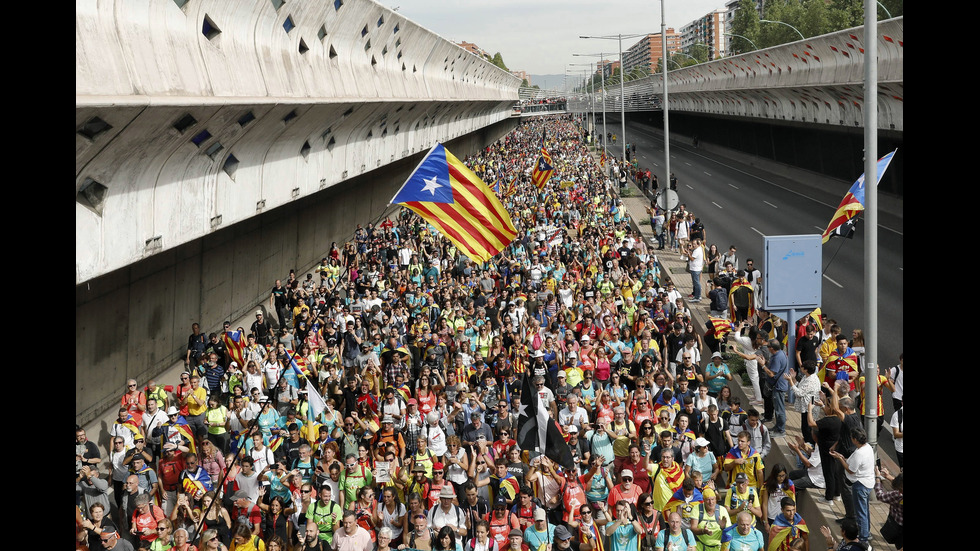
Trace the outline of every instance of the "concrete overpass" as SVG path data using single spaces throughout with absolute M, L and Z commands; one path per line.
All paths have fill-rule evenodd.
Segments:
M 145 2 L 78 1 L 76 8 L 76 422 L 87 423 L 116 401 L 128 376 L 144 382 L 173 364 L 184 348 L 191 323 L 199 321 L 206 332 L 216 329 L 223 319 L 235 319 L 267 296 L 272 282 L 294 268 L 300 271 L 315 264 L 333 241 L 344 241 L 355 226 L 380 214 L 421 153 L 440 140 L 461 156 L 474 151 L 516 125 L 510 118 L 521 80 L 373 1 L 249 0 L 231 3 L 215 0 L 152 0 Z
M 667 74 L 670 111 L 675 112 L 789 123 L 856 128 L 863 127 L 864 30 L 863 26 L 671 71 Z M 904 18 L 899 17 L 879 22 L 878 33 L 879 129 L 888 132 L 903 132 L 904 82 Z M 569 95 L 569 111 L 584 112 L 593 110 L 619 114 L 625 101 L 625 110 L 630 112 L 662 110 L 663 76 L 658 74 L 624 83 L 622 94 L 618 83 L 589 94 Z

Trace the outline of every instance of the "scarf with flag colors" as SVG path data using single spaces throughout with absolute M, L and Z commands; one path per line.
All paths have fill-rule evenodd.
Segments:
M 492 190 L 474 173 L 438 142 L 427 154 L 392 200 L 392 204 L 399 204 L 417 213 L 437 230 L 451 240 L 464 254 L 475 262 L 482 264 L 503 250 L 516 236 L 517 232 L 506 210 Z
M 801 532 L 809 533 L 809 530 L 804 519 L 798 513 L 794 513 L 794 519 L 790 522 L 781 512 L 776 518 L 770 527 L 769 534 L 770 543 L 768 549 L 770 551 L 788 551 L 793 540 L 798 537 Z
M 859 212 L 864 210 L 865 196 L 865 174 L 862 174 L 852 186 L 844 197 L 831 219 L 830 223 L 822 235 L 822 242 L 826 243 L 830 238 L 833 231 L 856 216 Z M 890 163 L 897 150 L 894 150 L 878 160 L 877 165 L 877 179 L 875 183 L 876 187 Z
M 756 470 L 754 465 L 762 466 L 762 457 L 756 449 L 750 446 L 748 453 L 743 454 L 739 447 L 735 445 L 726 455 L 723 462 L 723 467 L 728 471 L 728 466 L 740 459 L 745 459 L 747 463 L 741 464 L 736 464 L 732 470 L 732 475 L 733 479 L 736 474 L 743 471 L 749 478 L 750 487 L 756 483 Z
M 681 408 L 679 402 L 674 398 L 672 396 L 669 402 L 665 400 L 662 393 L 657 398 L 657 399 L 653 406 L 653 417 L 659 417 L 659 412 L 665 408 L 672 410 L 671 416 L 672 415 L 680 411 Z
M 652 480 L 654 505 L 657 510 L 662 511 L 677 491 L 681 491 L 681 487 L 685 477 L 683 468 L 676 462 L 673 461 L 670 468 L 664 468 L 662 464 L 658 464 Z
M 222 340 L 226 347 L 229 356 L 240 366 L 244 368 L 246 364 L 245 355 L 246 344 L 244 335 L 239 331 L 225 331 L 222 336 Z
M 140 428 L 131 414 L 127 414 L 127 419 L 122 422 L 116 421 L 116 425 L 117 424 L 121 425 L 129 430 L 133 435 L 133 439 L 138 439 L 143 437 L 142 432 Z
M 683 488 L 678 488 L 665 505 L 663 509 L 664 516 L 666 516 L 673 512 L 683 505 L 688 503 L 691 507 L 698 508 L 703 503 L 704 499 L 702 493 L 696 487 L 692 492 L 692 496 L 689 498 L 685 497 Z
M 831 353 L 822 368 L 818 377 L 822 380 L 833 386 L 842 373 L 858 373 L 858 357 L 852 348 L 848 347 L 842 355 L 836 347 Z

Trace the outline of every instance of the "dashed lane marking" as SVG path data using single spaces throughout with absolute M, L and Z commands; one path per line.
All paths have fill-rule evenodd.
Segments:
M 824 274 L 823 277 L 832 283 L 840 288 L 843 288 L 843 286 L 828 276 Z

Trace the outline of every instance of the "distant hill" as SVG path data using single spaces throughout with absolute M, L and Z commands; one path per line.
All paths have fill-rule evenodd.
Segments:
M 531 75 L 531 80 L 530 84 L 539 86 L 542 89 L 546 89 L 557 90 L 561 89 L 565 81 L 565 74 L 552 74 L 550 75 Z

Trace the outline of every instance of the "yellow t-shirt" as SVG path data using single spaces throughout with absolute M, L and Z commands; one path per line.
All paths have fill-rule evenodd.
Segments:
M 203 386 L 198 386 L 198 388 L 192 392 L 193 399 L 189 397 L 187 402 L 188 408 L 188 414 L 194 416 L 203 414 L 207 408 L 207 395 Z M 199 405 L 195 404 L 195 400 L 201 404 Z

